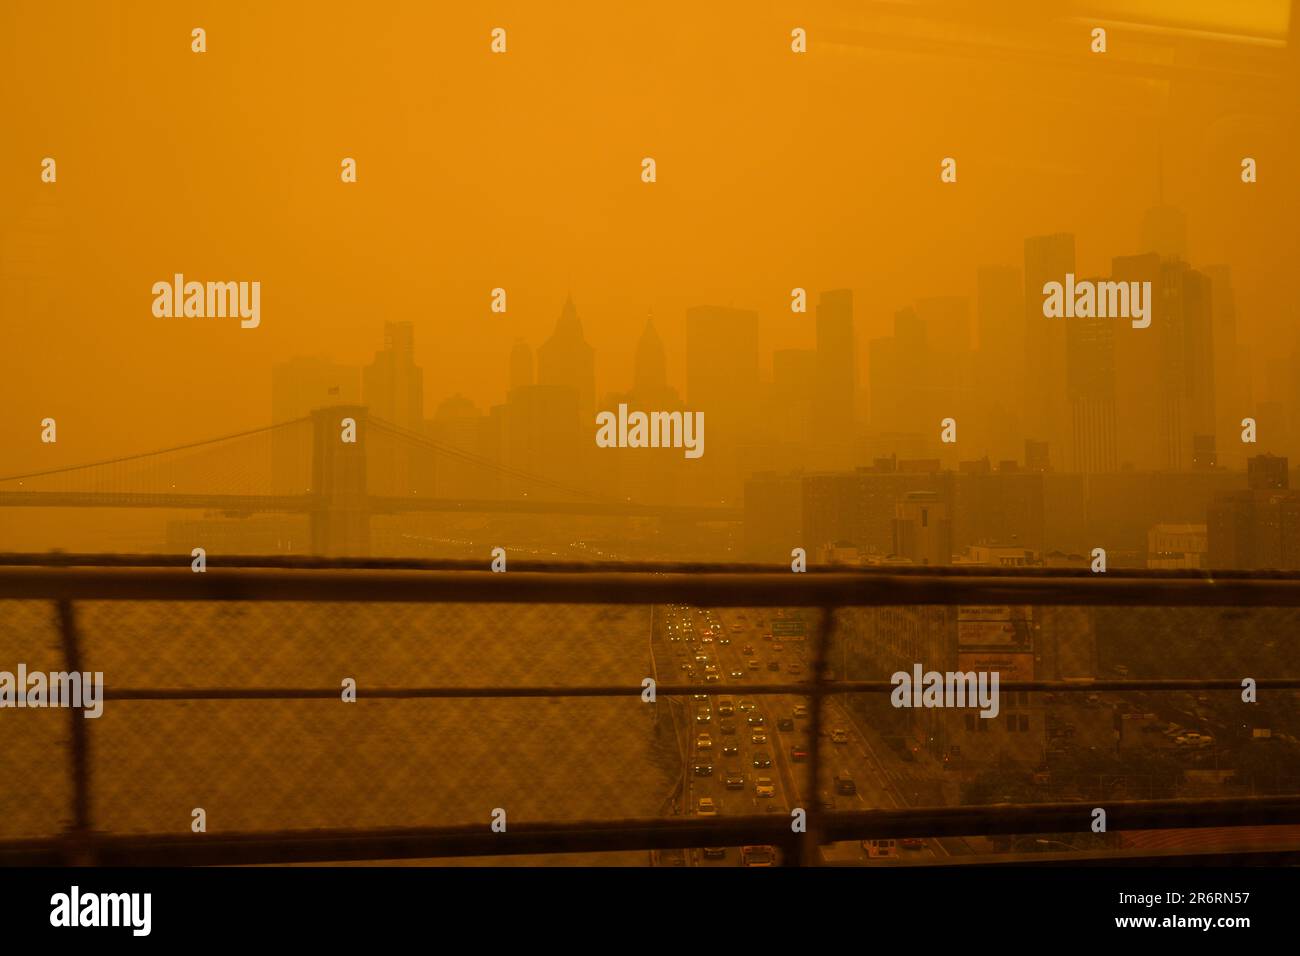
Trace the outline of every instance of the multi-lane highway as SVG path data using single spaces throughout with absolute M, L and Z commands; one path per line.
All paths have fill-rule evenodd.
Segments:
M 791 683 L 809 680 L 811 664 L 806 640 L 774 637 L 773 624 L 783 613 L 775 609 L 702 609 L 671 605 L 662 609 L 652 647 L 660 679 L 697 683 L 701 692 L 674 706 L 685 770 L 678 804 L 683 812 L 702 816 L 777 813 L 788 818 L 793 808 L 856 809 L 898 806 L 884 769 L 837 699 L 827 698 L 822 723 L 822 760 L 815 794 L 810 787 L 812 698 L 791 694 L 727 694 L 728 685 L 746 683 Z M 818 848 L 825 862 L 893 865 L 932 858 L 935 851 L 929 840 L 885 842 L 871 851 L 860 840 Z M 736 865 L 742 862 L 740 848 L 709 848 L 687 852 L 686 862 L 698 865 Z

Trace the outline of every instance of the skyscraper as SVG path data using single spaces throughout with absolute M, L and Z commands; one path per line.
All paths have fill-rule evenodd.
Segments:
M 369 408 L 372 416 L 407 429 L 420 430 L 423 426 L 423 372 L 414 362 L 414 328 L 411 322 L 386 322 L 384 326 L 384 349 L 376 354 L 374 361 L 363 370 L 363 401 Z
M 651 317 L 647 319 L 636 348 L 634 360 L 633 391 L 639 394 L 653 394 L 661 391 L 667 387 L 667 361 L 663 343 Z
M 1027 437 L 1046 441 L 1058 447 L 1066 443 L 1071 430 L 1067 391 L 1067 322 L 1072 320 L 1046 318 L 1043 313 L 1044 286 L 1048 281 L 1063 282 L 1066 274 L 1075 271 L 1075 251 L 1073 234 L 1056 234 L 1026 239 L 1024 244 L 1025 320 L 1025 426 Z
M 1116 319 L 1111 317 L 1078 317 L 1066 320 L 1067 362 L 1067 389 L 1071 417 L 1069 469 L 1084 474 L 1112 471 L 1116 468 L 1116 435 L 1117 431 L 1114 363 L 1114 336 Z
M 994 459 L 1007 460 L 1018 457 L 1023 439 L 1025 352 L 1025 319 L 1023 283 L 1019 268 L 1007 266 L 980 267 L 977 274 L 977 310 L 978 348 L 974 374 L 975 391 L 981 398 L 980 405 L 981 415 L 987 423 L 988 450 Z
M 587 343 L 571 296 L 567 296 L 553 333 L 537 350 L 537 385 L 569 388 L 575 391 L 577 398 L 576 410 L 584 423 L 594 418 L 595 404 L 594 349 Z
M 845 467 L 851 462 L 854 433 L 854 404 L 856 388 L 856 360 L 852 290 L 842 289 L 822 293 L 816 312 L 817 389 L 814 403 L 815 415 L 815 433 L 821 465 L 831 467 Z
M 686 316 L 686 363 L 687 403 L 690 410 L 704 413 L 708 437 L 708 450 L 702 461 L 712 484 L 701 478 L 701 487 L 709 487 L 708 499 L 712 501 L 738 497 L 743 488 L 737 464 L 740 449 L 752 440 L 760 428 L 759 389 L 758 314 L 752 311 L 720 307 L 706 306 L 688 309 Z
M 530 386 L 535 383 L 533 353 L 531 348 L 522 339 L 518 339 L 512 348 L 509 365 L 509 381 L 511 390 L 518 388 Z

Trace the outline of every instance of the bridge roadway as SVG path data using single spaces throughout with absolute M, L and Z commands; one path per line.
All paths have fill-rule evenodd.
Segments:
M 740 522 L 743 518 L 743 510 L 722 507 L 659 506 L 622 502 L 562 502 L 527 500 L 460 499 L 422 496 L 367 496 L 369 514 L 441 512 L 570 515 L 621 517 L 647 517 L 695 521 Z M 309 513 L 329 507 L 327 500 L 317 495 L 251 495 L 126 492 L 94 492 L 0 491 L 0 507 L 75 507 L 209 510 L 240 514 L 277 512 Z

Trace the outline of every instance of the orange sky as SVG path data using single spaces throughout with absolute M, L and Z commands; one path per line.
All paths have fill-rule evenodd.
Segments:
M 1107 55 L 1088 52 L 1090 17 L 1042 19 L 1041 4 L 999 5 L 1005 16 L 969 16 L 972 4 L 676 2 L 470 4 L 177 2 L 70 4 L 9 0 L 0 7 L 0 342 L 0 474 L 151 449 L 267 423 L 271 365 L 304 353 L 362 365 L 379 345 L 385 319 L 415 321 L 428 410 L 457 390 L 484 406 L 503 398 L 509 348 L 518 336 L 538 345 L 571 288 L 597 361 L 598 393 L 628 386 L 636 337 L 652 309 L 669 350 L 669 377 L 684 384 L 684 309 L 695 304 L 733 304 L 761 311 L 762 350 L 813 345 L 813 318 L 788 312 L 791 287 L 855 289 L 860 352 L 897 309 L 920 296 L 972 293 L 979 263 L 1019 263 L 1024 236 L 1066 230 L 1077 234 L 1080 274 L 1108 272 L 1110 256 L 1135 252 L 1140 214 L 1157 196 L 1157 155 L 1163 155 L 1165 198 L 1188 212 L 1193 264 L 1230 263 L 1244 332 L 1276 353 L 1292 340 L 1298 175 L 1295 53 L 1282 45 L 1208 44 L 1197 36 L 1112 26 Z M 150 286 L 178 271 L 197 279 L 261 281 L 262 325 L 153 318 Z M 59 445 L 39 445 L 39 420 L 59 419 Z M 790 53 L 790 28 L 809 29 L 809 54 Z M 940 157 L 958 158 L 958 183 L 939 183 Z M 491 287 L 509 290 L 508 314 L 488 311 Z M 489 53 L 491 27 L 508 29 L 508 54 Z M 1261 181 L 1243 186 L 1238 162 L 1256 157 Z M 358 159 L 359 183 L 339 182 L 341 157 Z M 57 158 L 58 184 L 40 183 L 41 157 Z M 657 159 L 659 182 L 640 183 L 641 157 Z M 207 29 L 208 53 L 190 52 L 191 27 Z M 1183 4 L 1189 17 L 1213 14 L 1215 5 Z M 1096 4 L 1111 24 L 1123 2 Z

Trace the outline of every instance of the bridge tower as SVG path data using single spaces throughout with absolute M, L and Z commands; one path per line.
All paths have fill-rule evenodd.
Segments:
M 313 555 L 362 557 L 370 555 L 370 513 L 367 484 L 367 461 L 365 447 L 368 437 L 367 408 L 363 406 L 341 405 L 313 410 L 312 492 L 315 498 L 310 514 Z M 355 443 L 343 442 L 344 418 L 355 421 Z

